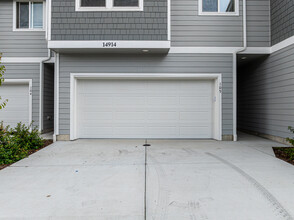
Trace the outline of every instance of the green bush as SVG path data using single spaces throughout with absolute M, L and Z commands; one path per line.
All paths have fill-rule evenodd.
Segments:
M 289 142 L 293 147 L 294 145 L 294 137 L 292 138 L 287 138 L 287 142 L 288 140 Z M 294 132 L 294 128 L 290 126 L 288 128 L 293 134 Z M 293 157 L 293 159 L 294 159 L 294 158 Z
M 10 164 L 22 159 L 28 156 L 30 151 L 40 149 L 44 144 L 44 140 L 41 138 L 37 128 L 32 128 L 32 125 L 28 126 L 21 123 L 18 124 L 15 128 L 3 127 L 3 123 L 1 123 L 0 128 L 0 165 L 6 164 Z

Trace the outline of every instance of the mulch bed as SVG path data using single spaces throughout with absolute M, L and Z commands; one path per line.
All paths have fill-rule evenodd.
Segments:
M 290 158 L 289 151 L 289 150 L 293 150 L 291 151 L 294 152 L 294 147 L 274 147 L 273 149 L 276 156 L 276 157 L 289 163 L 293 165 L 294 165 L 294 160 Z
M 36 150 L 33 150 L 29 151 L 29 155 L 28 156 L 36 152 L 37 152 L 42 149 L 48 146 L 53 143 L 53 140 L 45 140 L 44 143 L 44 145 L 40 148 Z M 3 165 L 0 165 L 0 170 L 1 170 L 11 165 L 12 164 L 7 164 Z

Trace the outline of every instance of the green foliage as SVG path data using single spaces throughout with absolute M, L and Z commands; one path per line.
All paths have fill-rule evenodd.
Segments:
M 0 165 L 5 164 L 10 164 L 22 159 L 28 156 L 30 151 L 40 149 L 44 144 L 44 140 L 40 136 L 39 132 L 36 128 L 32 128 L 32 126 L 27 126 L 21 123 L 18 124 L 15 128 L 11 129 L 9 127 L 3 128 L 3 122 L 0 126 Z
M 288 140 L 289 142 L 293 147 L 294 145 L 294 137 L 292 138 L 287 138 L 287 142 Z M 293 134 L 294 132 L 294 128 L 290 126 L 288 128 Z M 294 159 L 294 158 L 293 157 L 293 159 Z
M 4 81 L 4 74 L 6 70 L 4 65 L 1 65 L 1 55 L 2 55 L 0 52 L 0 87 Z M 6 99 L 2 101 L 2 97 L 0 95 L 0 110 L 4 108 L 7 104 L 8 100 Z

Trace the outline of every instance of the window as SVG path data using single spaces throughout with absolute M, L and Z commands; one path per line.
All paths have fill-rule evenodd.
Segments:
M 240 0 L 199 0 L 199 14 L 202 15 L 239 15 L 239 7 L 238 1 Z
M 37 1 L 18 1 L 20 2 L 15 2 L 14 11 L 14 18 L 15 16 L 14 23 L 14 29 L 17 30 L 43 30 L 44 28 L 44 6 L 43 2 Z
M 79 11 L 138 11 L 143 10 L 143 0 L 76 0 L 76 10 Z

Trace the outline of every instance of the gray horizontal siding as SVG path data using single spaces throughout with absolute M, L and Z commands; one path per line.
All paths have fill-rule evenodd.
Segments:
M 255 132 L 278 136 L 285 138 L 291 135 L 287 128 L 289 126 L 294 126 L 294 50 L 294 46 L 291 46 L 273 54 L 264 60 L 258 62 L 246 69 L 240 74 L 238 88 L 239 88 L 238 97 L 238 127 L 242 129 L 254 131 Z
M 80 12 L 75 12 L 75 0 L 52 0 L 52 40 L 167 40 L 167 0 L 144 0 L 144 11 L 130 12 Z
M 274 45 L 294 35 L 294 1 L 288 0 L 271 0 L 271 31 L 272 45 Z
M 37 64 L 30 64 L 26 63 L 20 64 L 21 63 L 13 64 L 12 63 L 6 64 L 2 64 L 6 67 L 6 71 L 4 77 L 6 79 L 32 79 L 32 100 L 33 98 L 32 105 L 32 109 L 33 109 L 32 113 L 32 117 L 34 122 L 33 125 L 35 126 L 39 126 L 39 97 L 40 67 L 39 63 Z
M 45 38 L 45 31 L 13 31 L 13 0 L 1 0 L 0 3 L 0 53 L 2 53 L 4 57 L 47 57 L 48 52 L 47 48 L 47 44 Z
M 242 20 L 242 1 L 240 1 L 240 16 L 203 16 L 198 15 L 198 1 L 194 0 L 171 0 L 171 34 L 172 46 L 187 47 L 191 46 L 194 47 L 210 47 L 208 46 L 217 47 L 237 47 L 242 46 L 243 35 Z
M 232 56 L 227 54 L 186 54 L 152 55 L 103 55 L 99 56 L 95 55 L 90 55 L 86 56 L 82 55 L 68 55 L 62 54 L 60 58 L 60 135 L 68 135 L 70 126 L 70 73 L 152 73 L 222 73 L 224 90 L 223 93 L 223 135 L 233 135 L 232 126 L 233 121 L 232 114 Z
M 43 93 L 44 97 L 43 110 L 43 130 L 45 131 L 49 131 L 54 129 L 54 65 L 52 64 L 45 64 L 44 67 L 44 89 Z M 49 115 L 51 118 L 49 121 L 47 118 Z
M 270 0 L 247 0 L 247 36 L 248 46 L 251 47 L 269 47 L 271 43 L 270 42 L 271 35 L 270 32 Z

